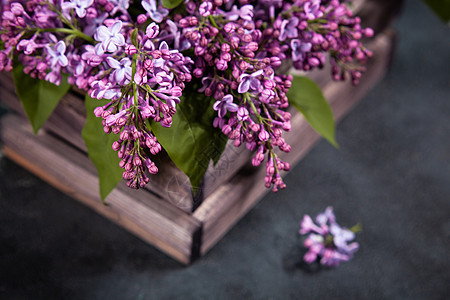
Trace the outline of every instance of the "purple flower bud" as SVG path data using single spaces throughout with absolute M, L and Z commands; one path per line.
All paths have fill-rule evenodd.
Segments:
M 272 80 L 264 80 L 264 83 L 263 84 L 265 88 L 269 90 L 273 90 L 276 86 L 276 83 Z
M 47 68 L 47 64 L 43 62 L 39 62 L 37 66 L 36 65 L 36 69 L 40 72 L 45 72 Z
M 235 24 L 230 22 L 231 23 L 227 23 L 224 27 L 224 31 L 227 33 L 231 33 L 234 32 L 234 31 L 236 27 L 236 25 Z
M 125 51 L 128 56 L 131 56 L 137 53 L 137 50 L 135 46 L 131 44 L 127 44 L 125 47 Z
M 89 66 L 93 67 L 97 67 L 99 65 L 103 62 L 103 60 L 100 56 L 94 55 L 92 56 L 88 59 L 88 62 L 87 62 Z
M 103 107 L 97 107 L 94 109 L 94 113 L 96 117 L 98 117 L 102 116 L 102 115 L 104 111 Z
M 138 24 L 144 24 L 147 20 L 148 19 L 146 15 L 144 14 L 140 14 L 139 16 L 138 14 L 137 20 Z
M 224 71 L 228 68 L 228 64 L 225 60 L 221 59 L 216 63 L 216 66 L 219 70 Z
M 311 57 L 308 59 L 308 63 L 313 67 L 316 67 L 320 65 L 320 61 L 315 57 Z
M 232 58 L 230 53 L 226 52 L 228 53 L 222 53 L 221 55 L 221 59 L 227 62 L 230 62 Z
M 222 132 L 226 135 L 227 135 L 232 131 L 232 127 L 229 125 L 227 124 L 222 127 Z
M 249 115 L 249 114 L 248 110 L 244 107 L 240 107 L 237 112 L 237 119 L 240 121 L 244 121 L 248 119 Z
M 149 173 L 153 174 L 157 174 L 158 172 L 158 167 L 157 169 L 156 165 L 153 164 L 149 169 L 148 167 Z
M 182 89 L 178 86 L 176 86 L 172 88 L 171 91 L 171 95 L 175 97 L 180 97 L 182 94 Z
M 366 28 L 363 32 L 366 37 L 370 37 L 369 38 L 374 36 L 374 30 L 371 28 Z
M 158 36 L 159 32 L 159 26 L 154 22 L 153 22 L 147 26 L 146 31 L 146 36 L 151 39 L 156 38 Z
M 154 155 L 155 155 L 161 151 L 161 145 L 158 143 L 157 143 L 152 147 L 150 148 L 150 152 Z
M 142 162 L 140 158 L 136 156 L 135 157 L 133 161 L 133 164 L 136 166 L 141 166 L 142 164 Z
M 199 14 L 204 17 L 208 17 L 210 15 L 213 8 L 213 4 L 210 2 L 207 1 L 200 4 L 199 9 Z
M 114 143 L 113 141 L 112 148 L 114 151 L 119 151 L 119 150 L 121 147 L 121 141 L 119 142 L 120 141 L 115 141 Z
M 18 16 L 23 14 L 24 13 L 24 9 L 22 5 L 23 4 L 21 4 L 17 2 L 13 2 L 12 4 L 11 2 L 10 10 L 12 13 Z
M 269 133 L 266 130 L 262 129 L 259 134 L 258 136 L 260 140 L 264 142 L 268 140 L 270 137 Z

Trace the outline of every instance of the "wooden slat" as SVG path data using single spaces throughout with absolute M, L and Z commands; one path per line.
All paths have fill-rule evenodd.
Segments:
M 127 187 L 122 184 L 111 193 L 106 200 L 109 205 L 104 207 L 99 198 L 98 180 L 92 166 L 86 167 L 91 163 L 85 155 L 42 131 L 37 137 L 33 135 L 29 126 L 16 116 L 10 115 L 2 119 L 2 139 L 4 146 L 3 152 L 9 157 L 59 189 L 95 210 L 181 262 L 190 263 L 193 258 L 193 248 L 197 247 L 198 241 L 193 239 L 198 238 L 201 224 L 183 211 L 143 190 L 131 192 Z
M 234 176 L 228 183 L 224 184 L 209 197 L 204 202 L 192 215 L 203 223 L 203 233 L 201 247 L 201 255 L 205 254 L 237 221 L 251 209 L 268 190 L 264 188 L 264 181 L 265 171 L 264 167 L 260 167 L 252 173 L 241 172 Z M 359 85 L 355 87 L 348 83 L 336 82 L 331 82 L 324 87 L 324 94 L 329 101 L 336 118 L 339 119 L 354 106 L 357 101 L 383 76 L 390 61 L 390 53 L 393 43 L 392 37 L 387 35 L 380 35 L 370 46 L 375 54 L 368 64 L 368 71 L 363 77 Z M 291 153 L 279 153 L 280 158 L 294 165 L 300 160 L 320 137 L 309 126 L 300 114 L 294 113 L 292 120 L 292 131 L 284 135 L 285 139 L 293 147 Z

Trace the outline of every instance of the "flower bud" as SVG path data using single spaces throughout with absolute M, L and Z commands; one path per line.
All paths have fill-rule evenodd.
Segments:
M 225 60 L 221 59 L 218 62 L 217 60 L 216 66 L 219 70 L 224 71 L 228 68 L 228 64 Z
M 138 24 L 142 24 L 146 22 L 148 18 L 147 17 L 145 14 L 140 14 L 139 16 L 138 14 L 137 20 Z
M 265 142 L 266 141 L 270 138 L 270 136 L 268 132 L 266 130 L 262 129 L 259 134 L 258 137 L 260 140 Z
M 133 161 L 133 164 L 136 166 L 141 166 L 142 164 L 142 163 L 141 159 L 137 156 L 136 155 Z
M 137 53 L 137 50 L 135 46 L 131 44 L 127 44 L 125 47 L 125 51 L 128 56 L 131 56 Z
M 249 114 L 248 110 L 244 107 L 240 107 L 237 112 L 237 119 L 240 121 L 244 121 L 248 119 L 249 115 Z
M 154 22 L 153 22 L 147 26 L 146 31 L 146 35 L 148 38 L 152 39 L 158 36 L 159 32 L 159 26 Z

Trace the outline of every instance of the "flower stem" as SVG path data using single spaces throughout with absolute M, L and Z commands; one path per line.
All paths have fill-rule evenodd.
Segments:
M 134 79 L 135 77 L 137 66 L 137 54 L 133 54 L 132 67 L 132 81 L 133 87 L 134 105 L 137 106 L 138 104 L 138 98 L 137 89 L 137 85 Z
M 73 28 L 72 29 L 68 28 L 41 28 L 43 29 L 38 29 L 37 32 L 53 32 L 66 33 L 83 39 L 93 44 L 95 43 L 95 40 L 91 37 L 85 34 L 77 29 Z

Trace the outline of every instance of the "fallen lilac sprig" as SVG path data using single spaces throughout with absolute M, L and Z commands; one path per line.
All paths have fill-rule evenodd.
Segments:
M 332 267 L 338 266 L 341 262 L 348 261 L 353 258 L 354 253 L 359 249 L 359 243 L 353 241 L 355 238 L 355 233 L 361 230 L 359 223 L 350 229 L 341 227 L 337 222 L 332 207 L 327 207 L 323 213 L 318 214 L 314 222 L 309 215 L 304 215 L 300 225 L 301 227 L 299 233 L 303 235 L 309 234 L 305 240 L 304 245 L 308 250 L 304 257 L 304 261 L 309 264 L 315 261 L 319 261 L 321 265 Z

